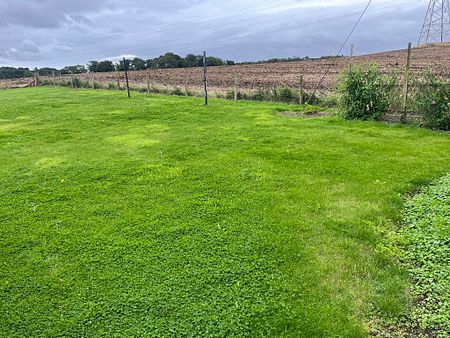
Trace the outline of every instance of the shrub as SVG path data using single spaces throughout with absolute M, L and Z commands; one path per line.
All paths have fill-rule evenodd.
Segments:
M 80 81 L 80 86 L 83 88 L 91 88 L 91 82 L 87 81 Z M 74 85 L 75 87 L 75 82 Z
M 322 97 L 318 100 L 317 100 L 320 105 L 327 108 L 334 108 L 339 106 L 339 99 L 337 96 L 333 95 L 331 96 L 326 96 Z
M 82 81 L 78 78 L 73 78 L 73 87 L 76 88 L 81 88 L 83 85 Z
M 339 83 L 340 105 L 342 109 L 342 116 L 346 119 L 376 120 L 383 116 L 387 111 L 390 103 L 389 101 L 390 93 L 395 84 L 395 79 L 380 75 L 379 67 L 373 66 L 363 69 L 362 67 L 354 66 L 343 72 Z
M 239 91 L 237 93 L 237 99 L 240 100 L 247 100 L 249 99 L 247 94 L 243 92 Z M 228 90 L 225 95 L 225 98 L 229 100 L 234 100 L 234 90 L 232 89 L 230 90 Z
M 271 101 L 272 99 L 272 97 L 270 91 L 263 88 L 258 88 L 256 92 L 251 94 L 249 94 L 251 100 L 258 101 Z
M 419 86 L 419 90 L 415 98 L 415 108 L 422 118 L 423 124 L 426 127 L 436 129 L 450 130 L 450 83 L 447 81 L 437 79 L 435 75 L 428 73 L 425 77 L 425 81 Z
M 51 80 L 45 79 L 46 80 L 42 80 L 41 83 L 43 86 L 49 86 L 53 85 L 53 82 Z
M 283 87 L 277 91 L 277 95 L 280 101 L 288 103 L 290 103 L 294 101 L 296 97 L 295 93 L 293 89 L 287 87 Z
M 184 96 L 185 94 L 179 87 L 175 87 L 171 92 L 172 95 L 179 96 Z
M 256 92 L 252 92 L 248 93 L 240 91 L 237 92 L 237 99 L 240 100 L 266 101 L 270 101 L 292 103 L 298 103 L 299 99 L 299 95 L 298 90 L 288 87 L 277 88 L 275 87 L 272 89 L 259 88 Z M 303 92 L 303 96 L 305 103 L 311 97 L 310 103 L 315 104 L 319 102 L 318 98 L 314 95 Z M 228 90 L 224 95 L 225 98 L 229 100 L 234 100 L 234 90 Z

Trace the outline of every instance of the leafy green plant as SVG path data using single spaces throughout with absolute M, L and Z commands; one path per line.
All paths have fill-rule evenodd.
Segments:
M 450 81 L 441 80 L 431 73 L 426 73 L 425 80 L 421 83 L 420 88 L 415 98 L 415 107 L 418 113 L 422 116 L 423 124 L 426 128 L 437 129 L 450 130 Z
M 450 174 L 410 199 L 406 202 L 404 214 L 404 225 L 401 230 L 401 234 L 407 239 L 408 243 L 406 247 L 405 262 L 414 281 L 411 287 L 411 292 L 416 300 L 410 315 L 410 322 L 424 330 L 433 330 L 433 336 L 444 337 L 450 336 L 450 206 Z
M 289 103 L 293 102 L 295 100 L 296 96 L 294 92 L 291 88 L 286 87 L 282 87 L 278 92 L 278 96 L 280 101 L 284 102 Z
M 354 66 L 345 70 L 341 76 L 339 85 L 340 101 L 340 105 L 342 109 L 342 116 L 346 119 L 377 120 L 385 114 L 389 107 L 389 98 L 390 92 L 395 84 L 395 78 L 391 77 L 383 76 L 377 66 L 362 67 L 360 66 Z
M 73 78 L 72 83 L 73 83 L 73 87 L 76 88 L 82 88 L 83 86 L 83 82 L 78 78 Z
M 299 92 L 294 88 L 286 87 L 278 88 L 274 87 L 273 89 L 259 88 L 254 92 L 249 92 L 237 91 L 237 99 L 240 100 L 265 101 L 281 102 L 290 103 L 298 103 L 299 99 Z M 311 97 L 310 103 L 311 104 L 317 104 L 319 101 L 317 97 L 307 93 L 303 91 L 303 96 L 305 103 Z M 235 95 L 233 90 L 228 90 L 224 96 L 224 98 L 229 100 L 233 100 Z
M 181 88 L 177 87 L 175 87 L 171 92 L 172 95 L 179 96 L 184 96 L 185 94 L 185 93 Z

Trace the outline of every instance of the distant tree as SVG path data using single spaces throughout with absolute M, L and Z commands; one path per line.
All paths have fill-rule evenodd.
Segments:
M 54 68 L 44 67 L 45 68 L 40 68 L 38 71 L 41 76 L 49 76 L 53 74 L 53 72 L 58 73 L 58 70 Z
M 146 60 L 146 69 L 157 68 L 158 68 L 158 58 L 154 58 Z
M 122 59 L 117 65 L 116 63 L 116 70 L 120 71 L 124 71 L 124 63 Z M 125 63 L 127 70 L 130 70 L 131 68 L 131 60 L 125 59 Z
M 158 62 L 158 68 L 179 68 L 183 66 L 183 60 L 180 56 L 170 52 L 167 53 L 159 57 Z
M 237 64 L 235 62 L 231 60 L 227 60 L 226 63 L 226 65 L 230 65 L 229 66 Z
M 90 61 L 87 65 L 87 69 L 88 67 L 89 72 L 97 72 L 98 70 L 98 68 L 99 62 L 94 60 L 92 61 Z
M 67 66 L 60 70 L 60 73 L 63 74 L 79 74 L 86 73 L 87 71 L 86 67 L 83 65 L 75 65 L 71 66 Z
M 97 72 L 110 72 L 115 70 L 115 68 L 113 62 L 108 60 L 106 60 L 98 62 L 97 68 Z
M 5 79 L 20 78 L 29 77 L 33 76 L 33 73 L 28 69 L 30 68 L 24 68 L 4 67 L 0 67 L 0 79 Z
M 184 61 L 184 67 L 198 67 L 202 65 L 202 56 L 191 54 L 189 54 L 185 56 Z
M 140 58 L 135 57 L 131 62 L 131 69 L 136 70 L 142 70 L 146 69 L 146 61 Z
M 207 57 L 207 62 L 208 66 L 221 66 L 225 65 L 225 62 L 221 59 L 217 57 L 212 56 L 208 56 L 210 57 Z
M 107 72 L 114 71 L 115 69 L 113 62 L 106 60 L 102 61 L 90 61 L 87 66 L 88 66 L 89 73 L 90 72 Z

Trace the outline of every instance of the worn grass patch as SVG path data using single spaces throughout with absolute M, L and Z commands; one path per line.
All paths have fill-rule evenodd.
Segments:
M 447 172 L 450 165 L 450 135 L 405 126 L 343 121 L 336 118 L 293 119 L 273 112 L 293 110 L 287 105 L 212 100 L 210 107 L 203 107 L 200 99 L 138 95 L 129 100 L 120 92 L 38 88 L 0 92 L 0 262 L 0 332 L 5 336 L 265 336 L 334 336 L 357 337 L 367 335 L 366 321 L 374 315 L 394 318 L 405 309 L 408 277 L 394 261 L 385 246 L 384 229 L 400 217 L 402 194 Z

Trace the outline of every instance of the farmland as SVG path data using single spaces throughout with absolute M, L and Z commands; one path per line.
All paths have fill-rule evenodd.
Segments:
M 304 78 L 304 89 L 311 91 L 315 87 L 325 70 L 329 68 L 330 72 L 324 79 L 320 91 L 328 93 L 333 90 L 340 72 L 352 62 L 356 64 L 362 64 L 373 63 L 378 64 L 384 73 L 396 72 L 401 73 L 405 67 L 407 51 L 403 50 L 394 51 L 354 57 L 352 61 L 347 57 L 319 60 L 257 64 L 217 67 L 210 67 L 209 72 L 209 84 L 212 92 L 221 93 L 233 87 L 237 78 L 241 90 L 253 90 L 259 88 L 271 88 L 278 86 L 298 87 L 301 74 Z M 153 85 L 175 87 L 197 91 L 201 91 L 203 76 L 201 68 L 186 68 L 184 69 L 165 69 L 141 71 L 131 71 L 129 75 L 131 86 L 135 88 L 145 88 L 148 80 Z M 444 43 L 413 48 L 412 57 L 412 72 L 417 74 L 429 69 L 437 73 L 446 73 L 450 64 L 450 43 Z M 123 73 L 110 72 L 112 73 L 98 73 L 94 74 L 94 80 L 106 86 L 110 84 L 117 85 L 118 77 L 122 87 L 124 86 Z M 21 86 L 31 83 L 32 79 L 19 79 L 11 81 L 7 80 L 0 81 L 0 87 Z M 77 75 L 82 81 L 93 81 L 91 74 Z M 69 80 L 70 76 L 58 77 L 58 80 Z
M 134 94 L 131 100 L 118 91 L 77 90 L 44 87 L 0 91 L 0 226 L 0 331 L 3 336 L 284 336 L 365 337 L 374 318 L 395 318 L 407 309 L 407 275 L 395 262 L 387 233 L 391 232 L 400 216 L 403 195 L 448 172 L 450 161 L 450 135 L 408 126 L 342 120 L 335 117 L 307 119 L 277 114 L 295 107 L 276 103 L 234 102 L 212 99 L 208 108 L 197 98 Z

